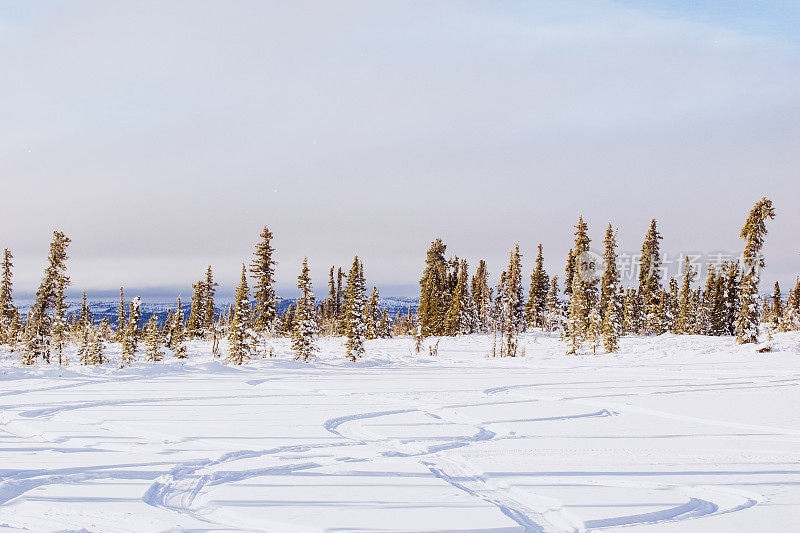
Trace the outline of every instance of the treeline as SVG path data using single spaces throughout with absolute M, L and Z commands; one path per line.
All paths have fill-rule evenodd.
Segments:
M 243 265 L 233 304 L 221 313 L 216 312 L 215 296 L 217 287 L 212 268 L 208 266 L 202 278 L 194 284 L 189 315 L 185 318 L 180 297 L 162 325 L 154 314 L 147 323 L 141 323 L 140 300 L 137 296 L 128 303 L 121 287 L 117 322 L 114 326 L 106 319 L 96 325 L 87 305 L 85 291 L 80 311 L 68 319 L 65 289 L 71 283 L 66 267 L 69 238 L 60 231 L 54 231 L 46 270 L 30 311 L 23 318 L 13 301 L 12 262 L 13 256 L 9 250 L 4 250 L 0 286 L 0 342 L 19 352 L 21 364 L 52 363 L 69 364 L 67 345 L 74 344 L 79 362 L 86 365 L 105 363 L 105 343 L 116 342 L 121 344 L 120 366 L 127 366 L 139 357 L 150 362 L 161 361 L 168 352 L 179 359 L 187 356 L 186 342 L 197 339 L 210 340 L 214 356 L 221 356 L 220 339 L 227 339 L 226 359 L 235 364 L 242 364 L 260 350 L 272 355 L 266 348 L 267 339 L 278 336 L 290 336 L 297 359 L 307 361 L 317 350 L 315 342 L 319 335 L 347 336 L 347 357 L 354 361 L 363 356 L 365 340 L 409 333 L 413 328 L 414 317 L 396 315 L 393 320 L 380 305 L 380 295 L 376 286 L 368 296 L 363 263 L 356 256 L 348 273 L 331 266 L 329 274 L 329 295 L 321 302 L 315 302 L 308 263 L 304 260 L 297 284 L 300 293 L 295 303 L 279 315 L 275 289 L 275 253 L 272 233 L 266 226 L 261 234 L 249 266 Z M 253 282 L 252 295 L 247 281 Z
M 276 263 L 271 231 L 264 227 L 249 265 L 243 265 L 233 304 L 219 314 L 215 309 L 216 286 L 211 265 L 194 285 L 189 316 L 185 317 L 179 300 L 163 325 L 154 317 L 142 325 L 138 296 L 128 303 L 121 287 L 117 322 L 113 327 L 107 319 L 96 325 L 84 297 L 80 311 L 68 319 L 65 289 L 71 284 L 66 267 L 69 238 L 55 230 L 45 271 L 31 310 L 23 319 L 12 298 L 12 252 L 4 249 L 0 282 L 0 342 L 19 352 L 22 364 L 51 363 L 68 364 L 66 346 L 73 343 L 80 364 L 102 364 L 107 341 L 121 344 L 121 367 L 141 358 L 157 363 L 168 353 L 177 358 L 187 358 L 187 342 L 196 339 L 210 340 L 214 356 L 221 356 L 220 339 L 227 339 L 226 359 L 241 365 L 256 354 L 273 355 L 267 339 L 278 336 L 290 337 L 296 358 L 306 361 L 315 354 L 318 336 L 344 336 L 348 359 L 355 361 L 365 354 L 365 340 L 413 334 L 419 352 L 425 338 L 489 332 L 494 336 L 491 356 L 520 356 L 519 334 L 532 328 L 557 333 L 566 342 L 568 355 L 587 350 L 617 352 L 620 336 L 665 334 L 735 335 L 740 343 L 756 342 L 761 322 L 769 333 L 800 328 L 800 279 L 784 301 L 777 282 L 772 297 L 759 301 L 758 288 L 767 220 L 776 216 L 770 199 L 761 199 L 750 212 L 740 235 L 745 243 L 743 259 L 710 266 L 704 285 L 692 288 L 698 274 L 687 257 L 680 279 L 661 280 L 660 239 L 656 220 L 651 221 L 642 246 L 637 285 L 625 288 L 621 283 L 617 252 L 617 230 L 610 224 L 606 227 L 602 256 L 592 253 L 588 227 L 580 216 L 575 227 L 575 241 L 567 256 L 563 283 L 545 270 L 543 249 L 540 243 L 529 283 L 524 283 L 520 247 L 515 245 L 495 287 L 490 285 L 487 264 L 482 259 L 471 276 L 466 259 L 446 258 L 446 246 L 439 238 L 430 243 L 420 284 L 420 304 L 416 313 L 390 317 L 380 306 L 380 295 L 376 286 L 368 296 L 363 263 L 356 256 L 349 269 L 329 268 L 327 297 L 318 303 L 314 296 L 308 261 L 304 260 L 297 281 L 299 297 L 280 315 L 274 288 Z
M 766 333 L 800 329 L 800 278 L 784 302 L 777 283 L 772 297 L 759 302 L 758 289 L 760 272 L 765 265 L 762 254 L 767 220 L 774 218 L 775 212 L 770 200 L 763 198 L 751 210 L 740 233 L 745 245 L 741 260 L 708 265 L 708 276 L 703 285 L 692 287 L 698 273 L 687 256 L 680 278 L 662 279 L 661 237 L 655 219 L 651 220 L 642 245 L 636 286 L 622 287 L 618 265 L 617 230 L 610 224 L 606 227 L 602 255 L 592 253 L 588 227 L 581 216 L 575 226 L 575 239 L 566 261 L 562 293 L 557 275 L 550 276 L 544 269 L 543 249 L 540 243 L 525 299 L 519 246 L 515 245 L 495 287 L 489 287 L 485 261 L 480 261 L 474 274 L 469 278 L 467 261 L 445 257 L 446 245 L 438 238 L 428 249 L 417 318 L 419 336 L 455 335 L 478 332 L 495 334 L 494 355 L 518 356 L 518 335 L 532 327 L 559 333 L 567 343 L 567 354 L 575 354 L 590 348 L 594 353 L 601 347 L 610 354 L 617 351 L 620 337 L 627 334 L 646 335 L 664 334 L 735 335 L 740 343 L 757 343 L 760 322 L 766 322 Z

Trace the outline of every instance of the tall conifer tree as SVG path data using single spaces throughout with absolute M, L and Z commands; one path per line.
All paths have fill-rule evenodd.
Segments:
M 187 321 L 186 327 L 188 334 L 192 337 L 197 337 L 202 336 L 205 320 L 205 311 L 206 307 L 204 299 L 206 294 L 205 285 L 205 281 L 201 279 L 196 283 L 192 285 L 193 291 L 191 299 L 191 305 L 189 317 Z
M 178 296 L 176 310 L 172 317 L 171 334 L 169 341 L 169 348 L 172 349 L 175 357 L 181 359 L 186 358 L 185 330 L 184 323 L 181 298 Z
M 366 315 L 366 303 L 365 282 L 363 276 L 363 267 L 356 255 L 347 279 L 344 302 L 344 324 L 346 339 L 347 359 L 355 361 L 363 356 L 365 352 L 364 344 L 367 332 Z
M 595 258 L 590 252 L 590 239 L 588 235 L 588 227 L 581 215 L 575 227 L 575 242 L 572 255 L 574 264 L 572 271 L 573 279 L 567 323 L 567 333 L 569 337 L 569 346 L 568 353 L 574 354 L 578 352 L 589 330 L 589 315 L 596 304 L 597 296 L 597 276 Z
M 779 328 L 783 315 L 783 304 L 781 291 L 779 283 L 776 281 L 774 285 L 774 290 L 772 296 L 772 309 L 770 319 L 770 321 L 775 328 Z
M 445 333 L 450 336 L 470 333 L 474 330 L 477 316 L 474 301 L 469 293 L 468 276 L 468 265 L 466 260 L 462 260 L 459 267 L 458 279 L 445 322 Z
M 616 352 L 618 348 L 618 341 L 623 329 L 622 303 L 619 296 L 619 290 L 620 276 L 617 268 L 616 239 L 617 232 L 613 230 L 610 222 L 607 228 L 604 242 L 603 269 L 601 285 L 600 303 L 598 313 L 600 318 L 603 342 L 606 352 L 611 353 Z
M 449 303 L 447 294 L 449 281 L 448 272 L 448 263 L 445 258 L 446 245 L 438 237 L 431 245 L 427 252 L 426 267 L 420 282 L 421 291 L 420 304 L 418 311 L 418 317 L 423 336 L 442 335 L 444 328 L 444 324 Z
M 255 329 L 260 332 L 270 332 L 274 331 L 278 316 L 277 311 L 277 300 L 273 285 L 275 280 L 275 267 L 277 263 L 274 258 L 274 249 L 272 245 L 273 233 L 265 226 L 260 235 L 261 239 L 257 245 L 254 254 L 254 258 L 250 266 L 250 271 L 255 280 L 253 297 L 255 302 L 254 312 L 255 316 Z
M 3 253 L 2 262 L 0 265 L 0 332 L 10 328 L 14 314 L 12 270 L 13 265 L 12 261 L 13 255 L 8 249 L 4 249 Z
M 472 289 L 472 297 L 476 313 L 476 326 L 480 332 L 487 332 L 491 330 L 492 312 L 492 290 L 489 286 L 488 277 L 488 272 L 485 260 L 480 260 L 476 272 L 471 281 Z
M 29 313 L 26 326 L 27 342 L 28 351 L 23 359 L 25 363 L 32 364 L 41 357 L 45 362 L 49 362 L 49 339 L 51 323 L 51 317 L 49 313 L 53 310 L 59 285 L 68 286 L 70 282 L 66 272 L 67 248 L 71 240 L 63 233 L 59 231 L 54 231 L 48 257 L 48 263 L 41 283 L 36 293 L 36 299 Z
M 249 329 L 250 309 L 249 289 L 247 283 L 247 273 L 245 265 L 243 263 L 240 281 L 235 292 L 234 303 L 229 316 L 228 335 L 229 354 L 227 358 L 228 362 L 237 365 L 241 365 L 250 358 L 253 342 Z
M 739 310 L 739 293 L 741 282 L 741 267 L 739 263 L 731 261 L 727 266 L 727 275 L 725 280 L 724 293 L 724 335 L 736 335 L 736 320 Z
M 567 297 L 567 298 L 571 297 L 572 291 L 573 282 L 575 273 L 575 254 L 573 249 L 570 249 L 568 253 L 567 261 L 565 269 L 565 286 L 564 293 Z
M 317 351 L 316 340 L 318 332 L 318 327 L 315 316 L 315 304 L 307 258 L 304 258 L 301 272 L 298 278 L 298 288 L 300 292 L 295 313 L 294 326 L 292 334 L 292 347 L 296 354 L 295 358 L 306 361 Z
M 163 359 L 164 353 L 162 349 L 163 341 L 157 319 L 156 315 L 153 314 L 147 324 L 145 334 L 145 343 L 146 347 L 145 352 L 145 360 L 152 363 L 160 362 Z
M 328 284 L 329 288 L 328 296 L 325 302 L 325 318 L 327 318 L 335 321 L 337 316 L 336 303 L 336 286 L 334 273 L 335 269 L 332 265 L 329 272 L 329 280 Z
M 584 285 L 580 280 L 580 276 L 576 274 L 573 278 L 572 292 L 569 304 L 569 310 L 567 319 L 568 349 L 567 354 L 578 354 L 584 341 L 586 340 L 589 327 L 588 314 L 587 312 L 590 308 Z
M 54 304 L 54 311 L 51 332 L 51 343 L 57 354 L 59 365 L 69 361 L 64 361 L 64 353 L 63 349 L 67 338 L 67 320 L 66 313 L 68 306 L 65 300 L 65 292 L 66 281 L 64 277 L 60 277 L 57 282 L 56 294 Z
M 117 325 L 116 341 L 121 342 L 126 326 L 126 316 L 125 309 L 126 307 L 124 295 L 124 291 L 123 287 L 120 287 L 118 312 Z
M 550 287 L 547 296 L 547 311 L 545 323 L 545 328 L 550 332 L 558 331 L 563 333 L 564 323 L 564 314 L 563 306 L 560 300 L 559 295 L 558 276 L 554 275 L 550 282 Z
M 210 265 L 207 267 L 205 279 L 203 286 L 205 292 L 203 300 L 204 305 L 203 320 L 203 326 L 206 332 L 212 331 L 214 329 L 216 320 L 215 311 L 215 295 L 218 284 L 214 282 L 212 268 Z
M 617 295 L 620 280 L 620 276 L 617 268 L 616 237 L 617 233 L 609 222 L 606 232 L 604 242 L 603 269 L 601 277 L 601 282 L 599 308 L 600 315 L 604 318 L 610 304 L 612 305 Z
M 93 331 L 91 337 L 91 344 L 89 348 L 88 359 L 88 363 L 92 365 L 102 365 L 104 361 L 105 340 L 101 332 L 94 328 L 92 328 Z
M 548 276 L 544 268 L 544 263 L 542 246 L 541 242 L 538 246 L 538 251 L 534 269 L 531 276 L 531 283 L 528 301 L 526 305 L 526 320 L 529 327 L 544 327 L 544 321 L 547 310 L 547 294 L 550 287 Z
M 378 337 L 378 328 L 380 321 L 381 314 L 380 311 L 380 305 L 379 292 L 376 286 L 373 286 L 372 292 L 367 303 L 366 314 L 367 328 L 366 339 L 374 339 Z
M 760 270 L 766 265 L 761 253 L 767 232 L 766 220 L 775 218 L 775 211 L 771 201 L 763 197 L 752 209 L 740 234 L 745 241 L 743 271 L 740 295 L 740 305 L 736 328 L 737 339 L 739 343 L 752 343 L 757 342 L 758 328 L 758 287 L 760 279 Z
M 506 271 L 503 306 L 504 320 L 507 332 L 512 331 L 516 334 L 525 330 L 526 325 L 525 318 L 525 310 L 524 293 L 522 284 L 521 261 L 521 255 L 519 249 L 519 245 L 516 243 L 510 254 L 509 264 Z
M 681 279 L 682 281 L 679 296 L 679 307 L 676 331 L 681 334 L 688 334 L 693 332 L 694 312 L 692 301 L 693 292 L 691 286 L 697 274 L 691 264 L 689 257 L 687 256 L 684 261 Z
M 659 327 L 658 322 L 659 306 L 661 302 L 659 297 L 661 268 L 660 245 L 661 236 L 657 229 L 657 223 L 655 219 L 651 219 L 650 225 L 645 237 L 641 250 L 640 267 L 638 275 L 639 289 L 639 295 L 644 307 L 644 322 L 647 333 L 658 333 Z

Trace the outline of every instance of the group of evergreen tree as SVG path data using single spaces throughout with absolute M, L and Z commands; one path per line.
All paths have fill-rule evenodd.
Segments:
M 209 265 L 206 270 L 205 276 L 196 283 L 192 284 L 193 292 L 191 299 L 191 308 L 189 316 L 186 323 L 186 328 L 189 336 L 193 338 L 214 337 L 216 333 L 215 322 L 216 324 L 216 309 L 214 300 L 217 284 L 214 280 L 212 267 Z
M 740 343 L 756 342 L 759 320 L 766 316 L 774 317 L 773 330 L 800 329 L 799 289 L 794 288 L 784 306 L 779 293 L 764 305 L 765 312 L 761 313 L 757 296 L 760 271 L 765 265 L 761 253 L 766 233 L 766 220 L 775 218 L 771 200 L 761 199 L 751 211 L 740 236 L 745 240 L 744 263 L 730 262 L 709 266 L 708 279 L 703 287 L 691 288 L 697 274 L 687 257 L 679 284 L 676 278 L 662 280 L 661 237 L 655 219 L 651 220 L 642 245 L 637 287 L 621 287 L 616 248 L 617 231 L 610 223 L 606 230 L 602 258 L 591 252 L 587 223 L 580 216 L 575 227 L 575 241 L 568 254 L 565 272 L 564 300 L 560 299 L 557 275 L 550 278 L 544 268 L 543 250 L 540 243 L 530 282 L 527 301 L 523 301 L 519 246 L 515 244 L 506 270 L 500 273 L 498 286 L 489 289 L 485 262 L 481 261 L 471 283 L 472 296 L 465 294 L 468 284 L 452 281 L 466 279 L 466 262 L 445 258 L 446 247 L 440 238 L 433 241 L 427 253 L 423 276 L 420 282 L 419 337 L 453 335 L 475 331 L 493 331 L 501 338 L 499 356 L 516 356 L 517 334 L 529 328 L 560 332 L 568 345 L 567 354 L 577 354 L 588 346 L 595 352 L 601 345 L 607 353 L 618 351 L 620 337 L 627 334 L 656 335 L 669 332 L 677 334 L 734 335 Z
M 773 294 L 769 297 L 765 297 L 763 303 L 763 311 L 761 316 L 761 320 L 768 328 L 770 332 L 790 331 L 800 329 L 800 278 L 796 278 L 795 284 L 793 288 L 789 290 L 787 297 L 784 301 L 779 283 L 775 282 Z
M 617 255 L 617 230 L 610 224 L 606 227 L 602 256 L 592 253 L 588 224 L 579 216 L 567 258 L 562 298 L 558 276 L 546 273 L 543 249 L 539 243 L 528 287 L 523 283 L 522 256 L 518 243 L 511 250 L 507 267 L 500 273 L 497 285 L 491 287 L 486 262 L 481 260 L 471 276 L 467 260 L 446 256 L 446 245 L 439 238 L 430 243 L 420 283 L 419 308 L 391 317 L 381 305 L 377 286 L 368 295 L 363 263 L 356 256 L 348 272 L 332 266 L 329 271 L 328 294 L 322 303 L 315 300 L 308 261 L 304 258 L 297 283 L 299 297 L 280 315 L 275 288 L 275 252 L 271 230 L 263 228 L 248 269 L 244 264 L 232 305 L 218 313 L 215 303 L 216 286 L 211 265 L 193 288 L 190 311 L 186 321 L 180 300 L 161 325 L 155 315 L 142 325 L 139 297 L 127 302 L 121 287 L 116 327 L 105 320 L 96 325 L 84 293 L 81 309 L 69 316 L 64 290 L 71 284 L 66 267 L 69 238 L 55 230 L 46 268 L 34 302 L 24 318 L 13 303 L 13 253 L 4 249 L 0 266 L 0 343 L 19 351 L 22 364 L 50 363 L 55 353 L 60 364 L 68 364 L 66 345 L 73 344 L 80 364 L 103 364 L 107 342 L 121 345 L 121 366 L 130 365 L 140 353 L 144 361 L 158 362 L 168 354 L 185 359 L 188 339 L 210 339 L 216 356 L 219 338 L 227 338 L 229 363 L 244 364 L 273 336 L 289 336 L 297 359 L 307 361 L 315 355 L 319 335 L 345 336 L 346 357 L 354 362 L 364 356 L 366 340 L 402 335 L 415 335 L 419 349 L 423 338 L 477 333 L 494 333 L 493 354 L 503 356 L 524 355 L 519 346 L 519 334 L 531 328 L 557 333 L 567 342 L 567 353 L 576 354 L 588 349 L 613 353 L 619 349 L 619 338 L 625 334 L 644 335 L 673 334 L 734 335 L 740 343 L 756 342 L 760 325 L 770 333 L 800 329 L 800 277 L 785 300 L 777 283 L 771 297 L 760 300 L 758 290 L 767 220 L 776 216 L 771 201 L 763 198 L 752 209 L 740 234 L 745 243 L 743 259 L 710 266 L 704 284 L 693 288 L 698 274 L 687 256 L 679 278 L 662 279 L 661 238 L 655 218 L 651 221 L 643 240 L 637 286 L 622 287 Z M 248 272 L 254 281 L 252 299 L 248 288 Z

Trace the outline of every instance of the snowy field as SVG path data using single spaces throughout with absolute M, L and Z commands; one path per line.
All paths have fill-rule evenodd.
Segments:
M 100 369 L 76 366 L 20 368 L 7 352 L 0 352 L 0 531 L 493 531 L 558 531 L 623 528 L 627 531 L 797 531 L 800 525 L 800 333 L 778 335 L 773 353 L 755 354 L 752 346 L 737 346 L 731 338 L 678 337 L 624 338 L 620 356 L 567 356 L 556 338 L 525 336 L 526 358 L 487 359 L 491 338 L 482 335 L 442 339 L 438 357 L 414 354 L 411 338 L 369 341 L 367 359 L 354 365 L 345 361 L 341 339 L 322 339 L 320 356 L 310 365 L 292 361 L 287 339 L 274 341 L 275 358 L 255 360 L 243 367 L 231 367 L 211 358 L 204 343 L 190 344 L 191 359 L 116 370 L 117 346 L 108 347 L 112 362 Z

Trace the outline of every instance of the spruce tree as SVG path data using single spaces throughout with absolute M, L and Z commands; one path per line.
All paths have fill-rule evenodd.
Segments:
M 86 291 L 83 289 L 82 297 L 82 301 L 79 319 L 79 323 L 85 326 L 90 324 L 93 325 L 94 323 L 87 301 Z
M 660 268 L 661 264 L 660 253 L 660 241 L 662 237 L 658 231 L 656 219 L 651 219 L 650 225 L 647 232 L 641 249 L 640 268 L 638 275 L 639 291 L 646 304 L 651 295 L 655 293 L 660 287 Z
M 570 298 L 572 294 L 572 289 L 575 273 L 575 254 L 573 249 L 570 249 L 568 253 L 567 261 L 565 269 L 565 288 L 564 293 L 567 298 Z
M 797 277 L 794 289 L 790 290 L 789 296 L 787 299 L 783 315 L 783 329 L 787 331 L 791 331 L 800 329 L 800 277 Z
M 32 364 L 40 358 L 49 363 L 49 353 L 51 318 L 49 313 L 54 307 L 59 283 L 65 287 L 69 285 L 69 278 L 66 274 L 67 247 L 71 241 L 63 232 L 54 231 L 48 257 L 48 263 L 41 283 L 36 293 L 36 298 L 27 318 L 27 343 L 28 351 L 24 359 L 26 363 Z
M 718 273 L 715 278 L 715 282 L 712 288 L 711 295 L 711 334 L 715 336 L 723 336 L 727 331 L 725 322 L 726 312 L 725 288 L 727 284 L 726 276 L 727 264 L 721 265 Z
M 203 286 L 205 292 L 203 300 L 204 305 L 203 320 L 203 327 L 206 332 L 213 332 L 215 327 L 216 318 L 215 307 L 215 300 L 214 300 L 217 284 L 213 278 L 212 266 L 207 266 L 205 279 Z
M 172 317 L 171 335 L 169 341 L 169 348 L 173 350 L 174 355 L 176 358 L 183 359 L 187 357 L 185 339 L 186 341 L 185 334 L 181 298 L 178 296 L 176 311 Z
M 713 334 L 714 328 L 714 319 L 713 315 L 716 298 L 716 291 L 715 289 L 718 285 L 716 271 L 713 265 L 709 264 L 705 285 L 702 291 L 697 312 L 697 317 L 696 330 L 698 334 L 705 335 L 709 335 Z
M 510 254 L 509 264 L 506 272 L 503 304 L 504 320 L 507 332 L 513 331 L 515 334 L 524 331 L 526 327 L 524 293 L 522 284 L 521 263 L 521 255 L 519 249 L 519 245 L 516 243 Z
M 25 366 L 36 364 L 41 348 L 40 340 L 38 335 L 39 325 L 35 318 L 37 317 L 29 315 L 26 319 L 22 335 L 23 347 L 20 354 L 20 363 Z
M 531 283 L 528 301 L 526 305 L 526 319 L 528 326 L 543 328 L 545 317 L 547 310 L 547 295 L 549 288 L 549 279 L 544 267 L 542 244 L 539 243 L 535 266 L 531 276 Z
M 588 315 L 589 306 L 587 294 L 584 285 L 581 281 L 579 275 L 575 275 L 573 278 L 572 292 L 569 305 L 569 311 L 567 319 L 567 332 L 569 344 L 567 354 L 575 355 L 579 353 L 583 343 L 586 339 L 589 326 Z
M 462 309 L 459 328 L 461 333 L 468 334 L 477 331 L 478 325 L 478 316 L 475 301 L 470 293 L 469 273 L 468 262 L 462 258 L 460 270 L 458 286 L 460 284 L 459 297 L 461 301 L 460 308 Z
M 779 328 L 783 317 L 783 307 L 782 296 L 779 282 L 775 281 L 774 290 L 772 296 L 772 309 L 770 319 L 770 321 L 775 329 Z
M 597 280 L 595 259 L 590 252 L 590 240 L 588 236 L 588 226 L 580 216 L 575 228 L 575 242 L 572 254 L 574 265 L 572 270 L 573 279 L 567 324 L 567 333 L 569 340 L 568 354 L 576 354 L 585 340 L 589 329 L 589 316 L 596 303 L 597 297 Z
M 468 264 L 466 260 L 461 260 L 458 275 L 458 279 L 451 302 L 445 321 L 445 334 L 451 336 L 471 333 L 476 328 L 477 314 L 474 301 L 469 292 L 468 277 Z
M 0 343 L 7 337 L 10 337 L 10 331 L 14 313 L 12 272 L 13 262 L 12 264 L 13 255 L 8 249 L 4 249 L 3 253 L 2 262 L 0 265 Z
M 248 327 L 250 316 L 250 310 L 249 289 L 247 283 L 247 273 L 245 265 L 243 263 L 240 281 L 235 292 L 234 299 L 234 303 L 229 316 L 228 325 L 228 336 L 229 354 L 226 361 L 236 365 L 241 365 L 250 358 L 252 350 L 253 339 Z
M 92 365 L 90 352 L 91 336 L 91 329 L 89 325 L 85 323 L 79 323 L 80 343 L 77 350 L 76 355 L 82 365 Z
M 162 349 L 163 342 L 161 336 L 161 332 L 158 323 L 156 315 L 154 313 L 146 325 L 145 342 L 146 347 L 145 352 L 145 360 L 152 363 L 160 362 L 163 359 L 164 353 Z
M 609 222 L 604 242 L 603 269 L 601 281 L 600 305 L 598 311 L 604 347 L 607 353 L 614 353 L 618 347 L 618 339 L 622 331 L 622 318 L 621 304 L 619 297 L 619 290 L 620 276 L 617 268 L 616 239 L 617 232 L 613 230 Z
M 661 265 L 660 252 L 660 241 L 663 237 L 658 233 L 656 220 L 652 218 L 641 249 L 640 268 L 638 275 L 639 289 L 639 294 L 644 307 L 644 323 L 646 332 L 651 334 L 658 333 L 661 326 L 659 319 L 659 307 L 662 303 L 659 297 L 660 285 L 660 269 Z
M 297 305 L 295 313 L 294 328 L 292 334 L 292 347 L 295 352 L 295 359 L 306 361 L 317 351 L 316 341 L 318 330 L 315 314 L 314 298 L 307 259 L 304 259 L 297 286 L 300 291 L 300 296 L 297 300 Z
M 485 260 L 480 260 L 476 272 L 471 281 L 472 289 L 472 297 L 476 315 L 476 326 L 477 330 L 484 333 L 490 331 L 492 318 L 492 292 L 488 282 L 488 272 Z
M 630 288 L 625 291 L 625 295 L 623 331 L 634 334 L 641 334 L 643 327 L 643 307 L 640 294 L 636 289 Z
M 589 316 L 589 321 L 587 331 L 587 339 L 589 342 L 592 349 L 592 353 L 596 354 L 598 348 L 603 340 L 603 322 L 597 307 L 591 309 Z
M 506 328 L 507 316 L 504 310 L 504 303 L 507 299 L 505 293 L 507 284 L 506 281 L 507 274 L 504 270 L 500 275 L 498 283 L 496 287 L 496 292 L 493 303 L 493 315 L 495 318 L 493 325 L 493 330 L 494 336 L 500 335 L 500 357 L 505 356 L 504 347 L 504 339 Z M 493 345 L 493 356 L 496 350 Z
M 455 336 L 460 334 L 461 316 L 464 311 L 462 307 L 463 300 L 461 297 L 461 293 L 463 289 L 461 285 L 457 284 L 456 289 L 446 316 L 443 334 L 450 336 Z
M 442 335 L 444 328 L 444 324 L 449 303 L 447 294 L 449 278 L 449 265 L 445 258 L 446 245 L 438 238 L 431 243 L 426 255 L 426 267 L 420 282 L 421 293 L 418 316 L 423 336 Z
M 335 334 L 337 329 L 336 324 L 338 317 L 336 307 L 336 299 L 337 295 L 336 290 L 335 271 L 335 267 L 332 265 L 329 271 L 328 291 L 328 295 L 324 303 L 323 318 L 327 320 L 326 333 Z
M 378 338 L 378 326 L 380 322 L 380 315 L 379 292 L 376 286 L 373 286 L 373 290 L 367 303 L 366 314 L 366 337 L 368 340 Z
M 16 306 L 14 309 L 10 327 L 7 333 L 6 341 L 9 345 L 11 347 L 12 351 L 16 348 L 16 344 L 19 340 L 21 334 L 22 326 L 20 319 L 19 310 Z
M 285 335 L 291 336 L 291 334 L 294 328 L 295 306 L 294 304 L 290 304 L 285 310 L 281 316 L 280 325 L 280 332 Z
M 110 320 L 105 316 L 101 321 L 99 326 L 99 330 L 105 341 L 108 341 L 113 338 L 113 332 L 110 324 Z
M 120 339 L 121 345 L 121 355 L 120 368 L 123 368 L 132 364 L 135 358 L 136 346 L 136 341 L 130 321 L 126 326 Z
M 563 332 L 565 320 L 563 306 L 559 298 L 558 276 L 554 275 L 550 282 L 550 287 L 547 296 L 547 309 L 545 323 L 545 327 L 548 332 L 554 332 L 556 331 Z
M 250 272 L 255 279 L 253 299 L 254 299 L 255 329 L 259 332 L 273 332 L 278 318 L 277 307 L 277 300 L 274 288 L 276 262 L 274 258 L 275 249 L 272 245 L 273 233 L 265 226 L 260 235 L 261 239 L 257 245 L 254 254 L 254 258 L 250 266 Z
M 686 257 L 683 265 L 682 280 L 679 296 L 679 307 L 676 331 L 680 334 L 688 334 L 693 332 L 693 324 L 695 316 L 692 307 L 692 299 L 693 293 L 691 286 L 697 274 L 690 262 L 689 257 Z
M 198 337 L 202 336 L 204 323 L 205 311 L 206 306 L 204 301 L 205 295 L 205 280 L 201 280 L 192 285 L 193 291 L 191 302 L 190 314 L 186 326 L 187 332 L 190 337 Z
M 124 291 L 123 287 L 120 287 L 119 302 L 118 312 L 117 327 L 117 332 L 116 339 L 119 343 L 124 335 L 126 327 L 126 321 Z
M 605 317 L 610 305 L 614 305 L 614 301 L 617 295 L 620 280 L 620 276 L 617 268 L 616 239 L 617 231 L 613 230 L 609 222 L 606 232 L 604 242 L 603 269 L 601 281 L 599 308 L 600 316 Z
M 93 328 L 93 332 L 91 338 L 91 344 L 88 351 L 88 364 L 95 365 L 102 365 L 104 361 L 104 338 L 100 331 Z
M 619 345 L 619 339 L 623 332 L 623 299 L 624 295 L 622 287 L 610 298 L 606 306 L 604 315 L 602 319 L 602 328 L 603 344 L 604 348 L 607 353 L 614 353 L 618 351 Z
M 344 326 L 347 339 L 346 343 L 347 357 L 350 361 L 355 361 L 363 356 L 365 352 L 364 344 L 366 336 L 366 298 L 363 274 L 363 268 L 358 258 L 355 257 L 347 279 L 344 302 Z
M 51 342 L 53 347 L 58 355 L 59 364 L 68 364 L 68 360 L 64 360 L 64 353 L 63 349 L 67 338 L 67 320 L 66 313 L 68 306 L 65 300 L 65 288 L 66 280 L 62 277 L 57 282 L 56 294 L 54 304 L 54 311 L 51 332 Z
M 739 293 L 741 281 L 741 267 L 738 262 L 730 262 L 727 266 L 727 274 L 724 286 L 724 335 L 735 335 L 736 329 L 736 320 L 739 310 Z
M 665 304 L 663 321 L 664 321 L 663 327 L 665 332 L 678 333 L 678 321 L 680 306 L 680 298 L 677 280 L 673 277 L 671 277 L 668 284 L 669 290 L 665 292 L 664 298 Z
M 344 290 L 343 280 L 344 274 L 340 266 L 337 270 L 336 295 L 335 306 L 335 312 L 338 319 L 342 311 L 342 304 L 344 296 Z
M 389 317 L 388 310 L 384 309 L 381 314 L 381 318 L 379 323 L 378 332 L 378 336 L 381 338 L 390 338 L 392 335 L 392 323 Z
M 767 231 L 766 226 L 766 220 L 775 218 L 775 212 L 771 200 L 763 197 L 751 210 L 740 235 L 745 241 L 743 271 L 740 294 L 740 304 L 736 327 L 737 342 L 742 343 L 752 343 L 757 342 L 758 328 L 758 288 L 760 277 L 760 269 L 764 268 L 765 263 L 761 253 Z
M 129 305 L 128 324 L 131 335 L 131 337 L 136 345 L 137 344 L 141 317 L 141 298 L 138 295 L 131 300 Z

